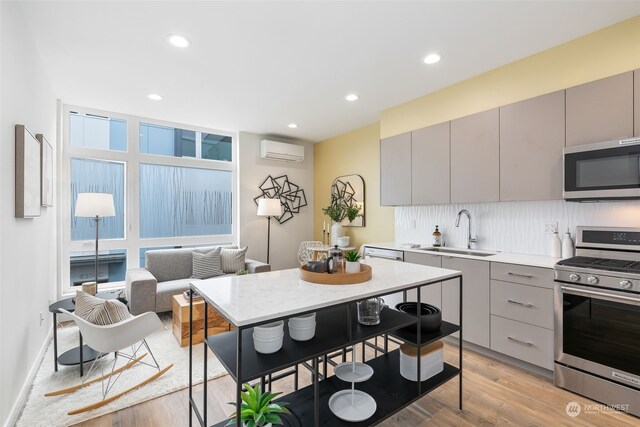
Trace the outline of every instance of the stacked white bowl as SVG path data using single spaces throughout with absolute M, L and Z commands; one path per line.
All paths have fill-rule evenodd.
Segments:
M 289 334 L 292 339 L 298 341 L 307 341 L 313 338 L 315 334 L 316 320 L 316 312 L 302 316 L 290 318 L 288 324 L 289 330 Z
M 283 344 L 284 330 L 284 321 L 279 321 L 254 327 L 253 337 L 254 347 L 257 353 L 268 354 L 275 353 L 281 349 Z

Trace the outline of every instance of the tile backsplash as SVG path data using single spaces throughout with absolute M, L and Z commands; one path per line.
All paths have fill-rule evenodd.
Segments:
M 467 217 L 462 216 L 459 229 L 455 227 L 455 220 L 458 212 L 462 209 L 467 209 L 472 215 L 472 236 L 477 236 L 479 242 L 472 247 L 479 249 L 496 250 L 506 252 L 545 255 L 549 255 L 551 234 L 544 233 L 544 223 L 557 223 L 561 239 L 568 227 L 575 242 L 576 226 L 588 225 L 626 227 L 640 227 L 640 201 L 627 201 L 599 203 L 581 203 L 558 201 L 552 201 L 476 203 L 424 206 L 395 207 L 395 242 L 400 243 L 418 243 L 424 245 L 432 245 L 432 234 L 437 224 L 441 228 L 446 246 L 455 247 L 466 247 L 467 233 Z

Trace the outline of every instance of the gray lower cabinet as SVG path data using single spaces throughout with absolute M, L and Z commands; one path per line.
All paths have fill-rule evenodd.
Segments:
M 550 329 L 554 329 L 553 312 L 553 290 L 518 284 L 491 280 L 491 314 L 545 328 Z
M 451 203 L 484 202 L 499 201 L 499 166 L 499 109 L 496 108 L 451 121 Z
M 491 313 L 491 349 L 496 351 L 547 369 L 553 369 L 553 335 L 554 323 L 553 273 L 552 269 L 502 263 L 491 263 L 490 309 Z
M 623 138 L 632 136 L 634 131 L 634 71 L 627 72 L 566 89 L 566 145 L 570 146 Z
M 433 305 L 441 309 L 442 309 L 442 283 L 436 283 L 423 287 L 421 291 L 421 302 Z M 425 254 L 410 252 L 405 252 L 404 257 L 405 262 L 430 266 L 435 267 L 441 267 L 441 257 L 438 255 Z M 417 294 L 415 290 L 411 290 L 407 292 L 407 301 L 417 301 Z
M 413 205 L 444 204 L 450 203 L 450 121 L 417 130 L 412 132 L 412 151 L 411 170 L 412 180 L 411 184 L 412 194 L 411 202 Z
M 406 133 L 383 139 L 380 142 L 380 204 L 386 206 L 411 205 L 411 132 Z
M 562 200 L 563 168 L 562 162 L 565 143 L 565 91 L 563 90 L 512 104 L 500 108 L 500 201 L 555 200 Z
M 634 73 L 634 136 L 640 136 L 640 70 L 635 70 Z
M 476 260 L 443 256 L 442 261 L 443 268 L 461 271 L 463 275 L 463 340 L 488 348 L 490 344 L 490 271 L 489 262 Z M 444 282 L 442 286 L 442 311 L 443 319 L 449 322 L 458 324 L 459 318 L 459 292 L 458 279 Z
M 524 323 L 492 315 L 491 318 L 491 349 L 510 356 L 550 370 L 553 370 L 553 339 L 554 335 L 553 330 L 534 326 Z

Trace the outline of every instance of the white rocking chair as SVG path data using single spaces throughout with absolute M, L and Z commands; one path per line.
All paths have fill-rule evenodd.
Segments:
M 110 373 L 104 374 L 105 363 L 99 358 L 95 359 L 85 377 L 88 378 L 99 365 L 102 370 L 102 376 L 94 380 L 83 382 L 80 386 L 47 394 L 51 396 L 71 392 L 91 383 L 102 381 L 102 394 L 103 400 L 80 409 L 68 413 L 72 415 L 100 407 L 118 398 L 131 391 L 156 379 L 171 368 L 172 364 L 161 370 L 159 365 L 147 343 L 145 338 L 155 331 L 165 328 L 155 312 L 147 312 L 112 325 L 99 325 L 93 324 L 63 309 L 59 310 L 73 319 L 81 332 L 84 342 L 96 351 L 106 354 L 111 353 L 115 354 Z M 122 392 L 108 398 L 107 395 L 124 371 L 136 363 L 141 363 L 157 369 L 159 371 L 151 377 Z M 140 361 L 146 355 L 138 356 L 138 352 L 144 346 L 153 359 L 153 364 Z M 115 368 L 119 356 L 130 361 L 126 365 L 120 368 Z M 131 354 L 126 354 L 121 351 L 127 348 L 131 348 Z

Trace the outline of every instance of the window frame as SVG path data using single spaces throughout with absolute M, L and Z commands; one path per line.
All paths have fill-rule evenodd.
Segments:
M 139 253 L 140 248 L 171 246 L 186 246 L 210 244 L 238 243 L 239 220 L 238 141 L 237 132 L 230 132 L 105 111 L 62 103 L 59 119 L 63 144 L 58 173 L 58 232 L 61 237 L 61 249 L 58 291 L 58 297 L 72 295 L 77 288 L 70 285 L 70 253 L 93 251 L 95 246 L 95 240 L 71 240 L 71 159 L 75 158 L 123 163 L 125 171 L 124 183 L 125 187 L 124 214 L 124 239 L 99 239 L 99 250 L 126 250 L 126 269 L 140 268 Z M 142 163 L 204 169 L 230 171 L 232 175 L 232 221 L 231 234 L 150 238 L 140 238 L 140 207 L 139 203 L 140 181 L 139 167 Z M 205 133 L 210 133 L 232 137 L 232 161 L 225 161 L 187 157 L 175 157 L 141 153 L 140 148 L 139 127 L 141 123 L 145 123 Z M 104 150 L 71 146 L 69 138 L 70 115 L 72 111 L 84 114 L 89 114 L 124 120 L 127 124 L 127 151 Z M 98 285 L 101 290 L 120 288 L 124 287 L 124 281 Z M 196 154 L 200 153 L 201 147 L 196 143 Z

